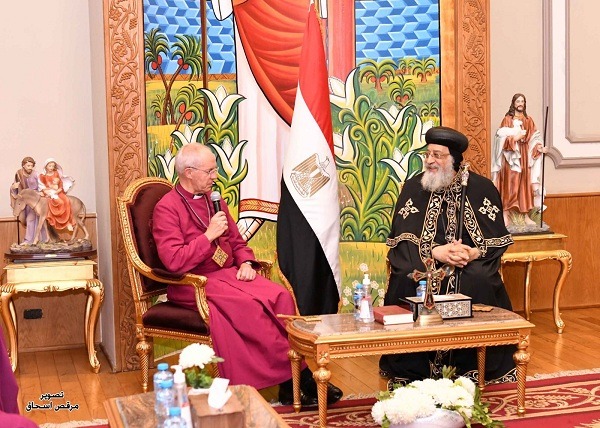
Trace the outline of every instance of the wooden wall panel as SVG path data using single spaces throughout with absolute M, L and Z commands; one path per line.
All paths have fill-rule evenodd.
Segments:
M 572 254 L 573 266 L 561 293 L 560 308 L 566 308 L 600 306 L 600 287 L 596 286 L 600 271 L 600 262 L 597 257 L 600 238 L 600 218 L 597 214 L 600 209 L 600 194 L 565 194 L 563 195 L 551 195 L 546 198 L 547 209 L 544 216 L 544 220 L 554 232 L 567 235 L 566 250 Z M 554 283 L 559 271 L 559 263 L 552 261 L 534 262 L 531 278 L 531 302 L 533 310 L 551 309 Z M 522 295 L 525 265 L 512 264 L 504 268 L 505 282 L 515 310 L 523 310 L 523 299 Z
M 33 293 L 20 295 L 14 300 L 17 317 L 19 351 L 27 351 L 55 349 L 85 346 L 84 332 L 85 294 L 81 291 L 68 292 L 47 294 L 43 296 Z M 17 241 L 17 225 L 15 219 L 0 219 L 0 249 L 3 254 L 10 250 L 10 245 Z M 96 217 L 93 213 L 87 217 L 85 223 L 90 235 L 90 239 L 95 249 L 97 242 Z M 42 319 L 27 320 L 22 317 L 24 309 L 42 309 L 43 315 Z M 0 262 L 0 268 L 4 268 L 7 263 L 3 256 Z M 98 342 L 100 338 L 97 330 L 96 338 Z M 21 237 L 25 229 L 21 228 Z

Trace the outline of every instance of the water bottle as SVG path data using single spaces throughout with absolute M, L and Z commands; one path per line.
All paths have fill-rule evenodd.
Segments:
M 355 312 L 354 311 L 355 318 L 356 320 L 360 320 L 360 305 L 364 295 L 363 284 L 359 283 L 357 283 L 355 287 L 354 294 L 353 296 Z
M 186 422 L 181 416 L 181 409 L 178 407 L 170 407 L 169 410 L 169 416 L 164 423 L 163 428 L 192 428 L 191 423 L 189 426 Z
M 369 274 L 365 273 L 363 278 L 362 285 L 363 292 L 362 297 L 360 301 L 360 305 L 359 320 L 365 323 L 370 323 L 374 322 L 374 317 L 372 301 L 371 292 L 371 285 Z
M 157 371 L 153 377 L 153 383 L 155 394 L 158 390 L 158 386 L 162 381 L 167 380 L 173 380 L 173 373 L 169 369 L 169 365 L 166 363 L 159 363 L 157 366 Z
M 156 391 L 155 408 L 155 415 L 157 424 L 157 428 L 162 428 L 169 415 L 169 409 L 174 406 L 173 384 L 173 380 L 165 380 L 158 384 L 158 390 Z
M 416 297 L 424 298 L 426 291 L 426 280 L 420 280 L 418 285 L 416 289 Z
M 182 370 L 182 365 L 173 365 L 171 368 L 175 370 L 174 377 L 174 381 L 173 388 L 174 392 L 175 406 L 179 407 L 181 410 L 180 414 L 182 419 L 185 421 L 187 426 L 192 428 L 191 411 L 188 399 L 187 391 L 187 387 L 186 383 L 185 374 Z

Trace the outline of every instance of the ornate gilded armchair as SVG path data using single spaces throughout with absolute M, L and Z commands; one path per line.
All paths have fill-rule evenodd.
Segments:
M 147 341 L 147 337 L 158 337 L 197 342 L 212 346 L 208 316 L 209 312 L 205 292 L 206 277 L 191 274 L 175 275 L 168 272 L 160 260 L 152 234 L 152 218 L 154 206 L 173 186 L 168 180 L 157 178 L 142 178 L 130 184 L 122 196 L 118 198 L 118 212 L 127 259 L 127 265 L 135 309 L 136 336 L 138 341 L 136 348 L 142 372 L 142 389 L 146 393 L 148 386 L 149 355 L 152 351 L 152 343 Z M 169 302 L 153 303 L 157 296 L 166 293 L 168 284 L 184 284 L 194 286 L 198 311 L 191 310 L 177 306 Z
M 158 256 L 157 250 L 152 234 L 152 217 L 154 207 L 161 197 L 172 189 L 173 184 L 166 179 L 149 177 L 136 180 L 129 185 L 122 196 L 118 198 L 118 212 L 127 259 L 127 266 L 135 309 L 136 336 L 138 341 L 136 348 L 142 372 L 142 388 L 145 393 L 148 387 L 149 356 L 152 350 L 152 344 L 147 338 L 157 337 L 202 343 L 212 346 L 209 321 L 209 309 L 206 299 L 205 287 L 207 279 L 203 276 L 186 273 L 174 274 L 167 271 Z M 195 289 L 197 310 L 186 309 L 168 302 L 155 302 L 157 296 L 166 293 L 168 284 L 192 285 Z M 261 262 L 261 275 L 269 277 L 272 266 L 271 262 Z

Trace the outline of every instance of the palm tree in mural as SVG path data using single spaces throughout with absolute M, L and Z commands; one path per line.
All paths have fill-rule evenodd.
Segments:
M 439 118 L 440 112 L 438 104 L 435 102 L 427 102 L 419 109 L 419 114 L 423 121 L 432 120 L 436 125 L 439 124 Z
M 176 123 L 176 112 L 172 103 L 171 92 L 174 83 L 179 75 L 184 72 L 189 73 L 189 80 L 195 77 L 199 80 L 203 69 L 202 60 L 202 50 L 200 37 L 196 37 L 189 35 L 175 35 L 177 40 L 173 45 L 172 60 L 177 59 L 177 68 L 167 81 L 167 75 L 165 75 L 162 66 L 162 55 L 168 58 L 171 50 L 167 39 L 165 35 L 158 32 L 157 27 L 145 35 L 145 66 L 151 76 L 158 73 L 162 80 L 165 90 L 162 109 L 160 113 L 160 125 L 171 124 Z
M 402 107 L 408 104 L 414 97 L 416 89 L 416 85 L 412 79 L 407 79 L 404 75 L 400 74 L 399 76 L 395 77 L 388 87 L 388 94 L 391 100 L 392 100 L 397 104 Z
M 417 59 L 414 64 L 413 69 L 413 73 L 416 77 L 420 77 L 422 83 L 427 83 L 427 76 L 432 76 L 436 68 L 436 60 L 432 57 L 428 57 L 430 58 Z
M 173 59 L 178 57 L 177 62 L 178 66 L 176 70 L 173 74 L 165 89 L 166 93 L 170 94 L 173 85 L 178 75 L 185 71 L 190 70 L 188 80 L 191 80 L 194 76 L 199 79 L 202 72 L 202 54 L 200 37 L 196 37 L 189 35 L 176 35 L 177 42 L 174 43 Z M 172 108 L 171 113 L 171 123 L 175 122 L 174 112 Z
M 148 125 L 159 124 L 161 121 L 162 113 L 162 109 L 164 102 L 164 96 L 158 93 L 152 101 L 150 106 L 150 110 L 152 114 L 148 119 Z
M 407 58 L 401 58 L 398 62 L 398 66 L 397 73 L 403 75 L 412 73 L 412 69 L 413 65 L 415 62 L 415 58 L 409 57 L 405 57 Z
M 385 59 L 381 62 L 377 62 L 372 59 L 366 59 L 359 64 L 360 70 L 360 81 L 373 82 L 375 88 L 379 93 L 382 89 L 381 82 L 385 81 L 388 83 L 394 78 L 396 67 L 395 62 L 390 59 Z
M 152 79 L 157 72 L 162 80 L 164 87 L 167 88 L 167 80 L 162 65 L 163 59 L 163 55 L 167 58 L 169 58 L 170 49 L 168 39 L 164 34 L 160 33 L 158 28 L 154 28 L 150 32 L 145 34 L 144 47 L 145 50 L 144 59 L 145 68 Z M 163 100 L 163 106 L 162 110 L 155 114 L 159 119 L 162 125 L 163 124 L 167 123 L 166 111 L 172 111 L 172 105 L 169 92 L 167 92 L 165 97 Z

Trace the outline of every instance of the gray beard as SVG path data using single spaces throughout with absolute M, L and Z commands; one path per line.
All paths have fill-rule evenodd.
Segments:
M 453 179 L 455 175 L 455 172 L 452 167 L 452 163 L 448 169 L 440 168 L 437 173 L 433 173 L 427 170 L 424 173 L 421 180 L 421 183 L 424 189 L 430 192 L 435 192 L 443 189 L 447 187 L 451 184 Z

